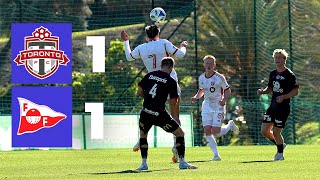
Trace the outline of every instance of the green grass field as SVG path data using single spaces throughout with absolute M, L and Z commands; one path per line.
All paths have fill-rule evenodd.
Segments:
M 171 148 L 153 148 L 149 150 L 149 156 L 148 160 L 149 170 L 144 172 L 138 172 L 134 170 L 140 165 L 140 153 L 135 153 L 128 149 L 85 150 L 35 150 L 0 152 L 0 179 L 300 179 L 320 179 L 320 175 L 319 171 L 320 165 L 320 146 L 314 145 L 289 145 L 285 152 L 285 160 L 278 162 L 271 162 L 276 150 L 276 146 L 221 146 L 219 149 L 222 160 L 217 162 L 209 161 L 212 156 L 209 147 L 201 147 L 187 148 L 186 159 L 200 168 L 189 170 L 179 170 L 178 165 L 171 163 Z

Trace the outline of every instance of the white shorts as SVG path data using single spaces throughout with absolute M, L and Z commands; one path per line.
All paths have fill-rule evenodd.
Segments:
M 179 87 L 177 74 L 175 70 L 173 68 L 170 74 L 170 75 L 177 83 L 177 91 L 179 96 L 181 96 L 181 88 Z
M 207 126 L 220 127 L 222 126 L 222 123 L 224 119 L 225 115 L 223 111 L 219 112 L 215 112 L 205 113 L 200 114 L 202 115 L 202 121 L 203 127 Z

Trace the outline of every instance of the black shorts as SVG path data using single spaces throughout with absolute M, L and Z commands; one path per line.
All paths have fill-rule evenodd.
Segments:
M 273 122 L 275 127 L 282 128 L 284 128 L 288 117 L 290 112 L 290 105 L 288 104 L 280 105 L 275 104 L 271 104 L 264 115 L 264 117 L 262 121 L 264 123 L 268 123 Z
M 168 112 L 164 110 L 165 111 L 159 112 L 151 111 L 145 108 L 144 107 L 140 114 L 139 125 L 140 130 L 142 130 L 146 135 L 153 125 L 161 127 L 164 130 L 171 133 L 178 129 L 179 128 L 179 124 L 170 116 Z

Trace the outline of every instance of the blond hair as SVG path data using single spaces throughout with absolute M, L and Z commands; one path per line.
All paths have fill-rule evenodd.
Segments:
M 203 58 L 203 62 L 205 59 L 211 59 L 215 62 L 213 63 L 216 63 L 216 58 L 212 55 L 207 55 Z
M 286 51 L 285 49 L 275 49 L 273 52 L 272 58 L 273 56 L 273 59 L 276 53 L 281 53 L 285 58 L 286 59 L 287 59 L 289 55 Z

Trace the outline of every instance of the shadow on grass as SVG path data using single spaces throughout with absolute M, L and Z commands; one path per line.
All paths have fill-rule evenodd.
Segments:
M 212 160 L 195 160 L 193 161 L 186 161 L 189 163 L 195 163 L 206 162 L 210 162 Z
M 239 163 L 263 163 L 270 162 L 274 162 L 274 160 L 258 160 L 254 161 L 244 161 Z
M 168 171 L 172 169 L 160 169 L 158 170 L 149 170 L 143 171 L 131 170 L 127 170 L 115 172 L 103 172 L 87 173 L 83 173 L 81 174 L 96 175 L 101 175 L 116 174 L 125 174 L 144 173 L 154 172 L 163 171 Z

